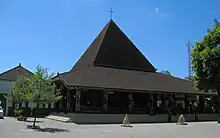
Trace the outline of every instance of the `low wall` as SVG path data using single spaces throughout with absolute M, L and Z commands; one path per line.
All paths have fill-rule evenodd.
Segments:
M 66 113 L 68 114 L 60 113 L 54 113 L 53 115 L 69 117 L 70 118 L 72 122 L 79 124 L 98 124 L 107 123 L 105 124 L 114 123 L 122 123 L 123 120 L 125 115 L 123 114 L 94 114 L 76 113 Z M 151 115 L 147 114 L 128 114 L 128 117 L 131 123 L 155 123 L 168 122 L 168 115 L 166 114 Z M 217 121 L 217 114 L 200 114 L 198 115 L 199 121 Z M 185 118 L 187 122 L 195 121 L 195 117 L 194 114 L 187 114 L 183 116 L 185 117 Z M 177 122 L 177 117 L 175 116 L 172 117 L 172 122 Z

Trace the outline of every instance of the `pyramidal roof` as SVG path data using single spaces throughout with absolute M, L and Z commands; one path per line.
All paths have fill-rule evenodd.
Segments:
M 113 20 L 110 20 L 106 26 L 103 29 L 92 43 L 71 70 L 80 69 L 88 67 L 95 67 L 93 66 L 105 67 L 122 69 L 133 70 L 151 72 L 155 72 L 156 70 L 154 67 L 145 57 L 138 49 L 129 39 L 122 31 L 114 22 Z
M 29 76 L 34 74 L 25 68 L 20 65 L 22 64 L 19 64 L 19 65 L 11 69 L 0 74 L 0 80 L 5 80 L 14 81 L 16 80 L 23 75 L 25 76 Z

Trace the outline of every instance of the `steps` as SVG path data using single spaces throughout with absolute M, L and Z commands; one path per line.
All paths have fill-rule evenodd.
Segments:
M 71 122 L 71 119 L 68 117 L 58 116 L 54 115 L 50 115 L 46 117 L 48 119 L 62 122 L 67 123 Z

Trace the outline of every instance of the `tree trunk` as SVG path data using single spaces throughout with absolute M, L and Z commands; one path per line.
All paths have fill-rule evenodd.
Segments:
M 33 115 L 34 119 L 33 123 L 33 127 L 35 127 L 36 121 L 36 108 L 34 108 L 33 111 Z
M 33 125 L 33 127 L 35 127 L 36 121 L 36 116 L 35 114 Z

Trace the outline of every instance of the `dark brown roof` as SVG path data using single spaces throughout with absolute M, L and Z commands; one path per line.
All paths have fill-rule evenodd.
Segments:
M 13 81 L 17 80 L 20 76 L 25 75 L 23 76 L 28 76 L 33 75 L 33 73 L 23 67 L 19 64 L 17 67 L 11 69 L 0 74 L 0 80 L 6 80 Z
M 101 67 L 90 67 L 92 68 L 87 68 L 80 70 L 76 70 L 68 73 L 62 74 L 60 75 L 60 79 L 68 86 L 74 86 L 93 87 L 119 89 L 141 90 L 156 92 L 154 91 L 161 92 L 167 92 L 188 93 L 200 93 L 194 89 L 192 83 L 186 80 L 166 75 L 159 73 L 148 72 L 129 70 L 111 68 Z
M 114 89 L 118 89 L 135 91 L 137 90 L 154 92 L 185 93 L 193 93 L 198 94 L 199 92 L 194 89 L 192 83 L 186 80 L 162 74 L 156 72 L 156 70 L 152 65 L 134 45 L 119 28 L 115 23 L 111 20 L 104 28 L 94 41 L 71 70 L 63 74 L 60 74 L 55 77 L 54 80 L 60 80 L 68 87 L 86 87 Z
M 100 33 L 89 47 L 81 57 L 72 69 L 72 70 L 76 69 L 80 69 L 85 67 L 94 66 L 101 66 L 115 68 L 144 71 L 151 72 L 155 72 L 156 70 L 154 67 L 137 48 L 120 29 L 111 19 L 108 23 Z

